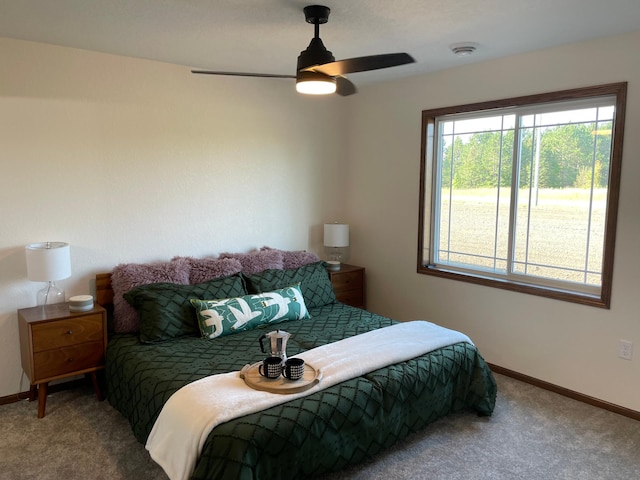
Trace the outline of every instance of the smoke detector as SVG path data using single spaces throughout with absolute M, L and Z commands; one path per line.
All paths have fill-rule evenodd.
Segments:
M 462 43 L 458 43 L 450 45 L 450 48 L 453 53 L 459 56 L 467 56 L 473 54 L 477 48 L 477 44 L 472 42 L 464 42 Z

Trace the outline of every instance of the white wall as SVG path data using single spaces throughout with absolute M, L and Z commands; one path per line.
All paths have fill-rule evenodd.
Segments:
M 73 277 L 59 283 L 71 295 L 89 293 L 94 273 L 108 271 L 118 263 L 166 260 L 176 255 L 204 256 L 227 251 L 245 251 L 265 245 L 287 249 L 308 249 L 320 253 L 322 222 L 333 220 L 342 210 L 344 186 L 339 175 L 344 161 L 346 132 L 343 113 L 350 99 L 302 97 L 296 94 L 292 81 L 268 79 L 238 79 L 192 75 L 185 67 L 0 38 L 0 159 L 0 370 L 0 397 L 28 389 L 28 380 L 21 378 L 21 373 L 16 309 L 35 305 L 35 292 L 44 286 L 27 280 L 23 245 L 45 240 L 70 242 Z
M 640 38 L 639 33 L 566 46 L 484 63 L 471 64 L 450 70 L 389 83 L 362 88 L 350 110 L 351 140 L 349 152 L 349 221 L 352 225 L 352 261 L 367 267 L 368 307 L 374 311 L 402 319 L 424 318 L 466 332 L 472 337 L 487 360 L 499 365 L 640 412 L 640 267 L 640 187 L 640 65 L 637 52 Z M 611 310 L 582 306 L 554 300 L 416 274 L 417 246 L 421 110 L 615 82 L 628 81 L 628 97 Z M 636 349 L 632 362 L 617 358 L 619 339 L 634 341 Z
M 307 248 L 320 253 L 321 223 L 338 219 L 351 223 L 351 262 L 367 267 L 368 305 L 372 310 L 401 319 L 424 318 L 467 332 L 473 338 L 488 361 L 640 412 L 640 254 L 636 246 L 640 233 L 640 138 L 635 134 L 640 128 L 640 69 L 636 53 L 640 32 L 483 63 L 380 85 L 361 87 L 358 95 L 347 98 L 311 98 L 298 96 L 287 81 L 194 77 L 183 67 L 0 38 L 0 55 L 6 67 L 0 70 L 0 364 L 0 397 L 26 390 L 28 383 L 21 380 L 16 309 L 33 305 L 39 285 L 27 281 L 23 247 L 32 241 L 61 240 L 71 243 L 73 277 L 61 283 L 70 295 L 88 292 L 92 276 L 121 262 L 163 260 L 175 255 L 205 255 L 229 250 L 242 251 L 265 245 L 283 248 Z M 618 230 L 611 311 L 416 274 L 421 110 L 425 109 L 619 81 L 629 82 Z M 616 358 L 619 338 L 636 342 L 633 362 Z

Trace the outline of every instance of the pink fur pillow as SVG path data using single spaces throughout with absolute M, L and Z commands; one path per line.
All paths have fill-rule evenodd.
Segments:
M 111 273 L 111 282 L 114 295 L 113 301 L 114 309 L 114 332 L 119 333 L 133 333 L 139 331 L 139 321 L 137 313 L 124 299 L 123 295 L 134 287 L 147 284 L 164 282 L 185 285 L 189 284 L 189 262 L 182 257 L 169 262 L 150 264 L 118 264 Z
M 198 284 L 212 279 L 234 275 L 242 271 L 242 265 L 238 259 L 234 258 L 205 258 L 183 257 L 174 257 L 173 261 L 183 258 L 187 261 L 190 267 L 189 280 L 189 284 Z
M 220 254 L 219 258 L 233 258 L 238 260 L 242 266 L 242 273 L 249 275 L 261 272 L 268 269 L 283 269 L 283 255 L 281 251 L 275 250 L 256 250 L 248 253 L 224 253 Z
M 296 251 L 289 251 L 279 250 L 283 256 L 283 269 L 296 269 L 308 264 L 319 262 L 320 258 L 314 253 L 302 250 Z M 264 245 L 260 251 L 273 250 L 278 250 Z

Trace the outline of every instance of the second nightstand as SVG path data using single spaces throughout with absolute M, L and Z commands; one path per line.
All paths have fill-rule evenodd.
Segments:
M 50 305 L 22 309 L 18 310 L 19 330 L 22 366 L 31 383 L 30 400 L 35 400 L 36 392 L 38 397 L 38 418 L 44 418 L 48 385 L 50 381 L 80 374 L 90 375 L 98 400 L 103 399 L 96 375 L 97 371 L 104 368 L 104 359 L 107 343 L 106 311 L 98 305 L 88 311 L 76 312 L 70 311 L 68 302 Z
M 340 270 L 328 270 L 333 287 L 338 301 L 348 305 L 364 309 L 366 308 L 365 293 L 365 268 L 347 264 L 341 264 Z

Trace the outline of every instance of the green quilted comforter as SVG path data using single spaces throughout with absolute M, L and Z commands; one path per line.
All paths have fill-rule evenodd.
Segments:
M 481 415 L 491 415 L 495 404 L 496 384 L 482 357 L 472 344 L 458 343 L 402 363 L 389 366 L 299 399 L 230 421 L 215 428 L 206 440 L 192 479 L 287 479 L 308 478 L 361 461 L 392 445 L 397 440 L 452 412 L 471 410 Z M 136 335 L 116 335 L 110 339 L 106 360 L 107 390 L 109 402 L 128 419 L 138 441 L 145 442 L 164 404 L 175 391 L 186 384 L 209 375 L 237 370 L 264 357 L 260 350 L 257 338 L 266 331 L 259 329 L 210 340 L 188 337 L 153 345 L 139 343 Z M 287 345 L 287 354 L 291 356 L 312 348 L 392 324 L 393 320 L 338 303 L 310 309 L 311 319 L 285 322 L 277 327 L 292 334 Z

